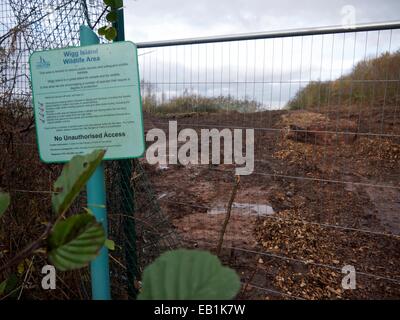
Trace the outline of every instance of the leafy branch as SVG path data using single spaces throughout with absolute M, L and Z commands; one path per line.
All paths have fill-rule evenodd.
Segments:
M 105 150 L 97 150 L 85 156 L 75 156 L 63 169 L 61 174 L 54 184 L 54 192 L 52 196 L 52 204 L 53 210 L 56 215 L 53 223 L 48 223 L 44 231 L 39 237 L 0 268 L 1 272 L 17 265 L 29 257 L 39 252 L 45 251 L 50 261 L 58 270 L 63 271 L 81 268 L 85 266 L 96 257 L 102 245 L 112 249 L 115 244 L 110 240 L 106 240 L 105 231 L 87 208 L 84 213 L 72 215 L 66 219 L 65 215 L 80 192 L 104 157 Z M 145 268 L 143 275 L 143 284 L 138 299 L 233 299 L 240 288 L 240 279 L 232 269 L 223 266 L 218 258 L 208 252 L 192 250 L 175 250 L 164 253 L 150 265 Z M 17 281 L 14 274 L 7 279 L 0 283 L 0 295 L 10 295 Z M 10 194 L 0 193 L 0 220 L 10 204 Z M 237 180 L 231 200 L 232 203 L 240 180 Z
M 83 267 L 96 257 L 99 251 L 104 244 L 105 240 L 105 231 L 101 225 L 90 212 L 87 212 L 65 218 L 66 213 L 80 192 L 104 157 L 105 150 L 97 150 L 85 156 L 75 156 L 69 163 L 65 165 L 60 176 L 56 181 L 54 185 L 54 192 L 52 195 L 52 202 L 53 210 L 56 215 L 54 222 L 48 223 L 43 233 L 35 240 L 22 250 L 4 265 L 0 267 L 0 272 L 15 266 L 25 259 L 41 249 L 46 251 L 50 260 L 56 268 L 62 271 L 74 269 Z M 0 217 L 4 214 L 10 203 L 10 195 L 5 193 L 0 193 Z
M 117 21 L 118 15 L 118 10 L 121 10 L 123 7 L 123 0 L 104 0 L 104 4 L 106 5 L 106 9 L 110 9 L 106 16 L 106 20 L 108 21 L 108 25 L 100 27 L 98 30 L 98 32 L 100 36 L 104 36 L 107 40 L 111 41 L 115 39 L 117 36 L 117 31 L 115 27 L 112 25 Z

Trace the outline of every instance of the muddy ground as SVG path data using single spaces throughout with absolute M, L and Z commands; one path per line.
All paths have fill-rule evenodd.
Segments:
M 253 175 L 242 176 L 225 237 L 221 257 L 224 263 L 236 269 L 244 284 L 238 299 L 400 299 L 400 237 L 400 117 L 397 109 L 332 108 L 323 114 L 340 125 L 342 119 L 353 121 L 357 127 L 357 136 L 352 143 L 336 143 L 316 144 L 311 135 L 302 135 L 303 141 L 288 139 L 282 117 L 292 112 L 278 111 L 248 113 L 189 114 L 176 116 L 163 116 L 145 115 L 145 129 L 166 128 L 169 120 L 178 120 L 179 129 L 188 128 L 255 128 L 255 166 Z M 141 159 L 162 209 L 187 247 L 208 249 L 215 252 L 226 209 L 234 184 L 234 167 L 230 165 L 170 165 L 165 169 L 150 165 Z M 7 228 L 11 246 L 18 251 L 40 232 L 41 221 L 51 218 L 51 210 L 45 210 L 50 202 L 48 190 L 59 173 L 60 166 L 40 164 L 33 129 L 22 136 L 16 143 L 11 139 L 4 142 L 0 164 L 0 187 L 12 191 L 14 216 L 10 218 Z M 356 271 L 356 290 L 342 289 L 342 268 L 346 265 L 354 266 Z M 64 289 L 73 297 L 81 299 L 79 274 L 72 279 L 64 279 L 68 285 Z M 42 290 L 32 291 L 32 296 L 42 296 Z M 27 210 L 32 213 L 29 222 L 25 223 Z M 21 123 L 22 132 L 27 125 Z M 35 191 L 26 193 L 22 190 Z
M 361 112 L 356 108 L 336 109 L 324 113 L 339 123 L 343 119 L 354 121 L 357 125 L 357 137 L 352 143 L 315 144 L 312 140 L 298 141 L 286 138 L 282 117 L 287 111 L 276 111 L 247 114 L 232 113 L 226 114 L 194 114 L 167 117 L 145 116 L 146 130 L 156 127 L 165 129 L 169 120 L 177 120 L 180 128 L 255 128 L 255 169 L 252 175 L 242 177 L 224 240 L 223 261 L 237 270 L 240 274 L 244 285 L 239 299 L 400 299 L 400 236 L 400 171 L 399 118 L 396 110 L 366 109 Z M 145 164 L 163 210 L 188 246 L 215 250 L 225 214 L 225 210 L 234 184 L 234 167 L 230 165 L 170 165 L 166 168 Z M 342 289 L 342 268 L 346 265 L 354 266 L 356 271 L 356 290 Z

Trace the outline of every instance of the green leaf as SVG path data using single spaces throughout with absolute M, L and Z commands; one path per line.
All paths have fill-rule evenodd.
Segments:
M 105 233 L 101 224 L 96 221 L 95 217 L 89 214 L 78 214 L 70 217 L 63 221 L 58 222 L 53 228 L 48 240 L 49 259 L 54 266 L 61 271 L 70 270 L 80 268 L 85 266 L 97 256 L 99 251 L 103 245 L 105 240 Z
M 104 246 L 108 249 L 112 251 L 116 250 L 115 249 L 115 242 L 113 240 L 107 239 L 106 239 L 104 243 Z
M 14 274 L 11 275 L 11 276 L 2 282 L 0 284 L 0 296 L 2 295 L 6 295 L 8 294 L 16 288 L 18 283 L 18 279 L 16 275 Z
M 208 252 L 192 250 L 175 250 L 163 254 L 144 270 L 143 277 L 143 288 L 138 298 L 141 300 L 169 300 L 173 299 L 184 300 L 219 299 L 231 299 L 235 297 L 240 288 L 240 281 L 238 276 L 232 269 L 222 266 L 218 258 Z
M 112 9 L 118 9 L 122 7 L 123 7 L 123 0 L 104 0 L 105 5 L 112 7 Z
M 85 185 L 103 158 L 106 150 L 95 150 L 90 154 L 83 156 L 74 156 L 69 163 L 64 166 L 61 174 L 54 185 L 54 191 L 58 193 L 52 195 L 52 203 L 54 211 L 58 214 L 62 214 L 66 212 L 81 190 Z
M 115 22 L 117 19 L 117 15 L 116 11 L 112 11 L 110 12 L 106 15 L 106 19 L 110 22 Z
M 22 262 L 18 264 L 17 269 L 18 274 L 21 275 L 23 272 L 24 274 L 25 268 L 25 261 L 22 261 Z
M 105 5 L 110 6 L 112 6 L 114 4 L 114 0 L 104 0 Z
M 107 26 L 104 26 L 98 29 L 98 33 L 100 36 L 104 36 L 106 33 Z
M 113 0 L 113 2 L 114 2 L 112 6 L 114 9 L 118 9 L 123 7 L 123 0 Z
M 0 193 L 0 217 L 2 216 L 7 209 L 10 203 L 10 195 L 7 193 Z
M 117 32 L 115 28 L 113 27 L 108 27 L 106 31 L 106 32 L 105 36 L 107 40 L 111 41 L 115 39 L 117 35 Z
M 5 291 L 7 284 L 7 279 L 5 280 L 4 281 L 0 283 L 0 295 L 2 295 L 6 292 Z

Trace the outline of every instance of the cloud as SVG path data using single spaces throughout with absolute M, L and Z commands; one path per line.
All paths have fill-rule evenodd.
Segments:
M 240 33 L 288 29 L 302 27 L 311 27 L 341 24 L 342 18 L 341 9 L 346 5 L 354 5 L 357 23 L 377 22 L 397 19 L 400 8 L 400 1 L 396 0 L 377 1 L 371 0 L 355 0 L 351 2 L 344 0 L 329 1 L 313 0 L 300 1 L 286 0 L 204 0 L 200 1 L 190 0 L 127 0 L 125 12 L 126 17 L 127 39 L 134 41 L 145 41 L 214 35 L 229 33 Z

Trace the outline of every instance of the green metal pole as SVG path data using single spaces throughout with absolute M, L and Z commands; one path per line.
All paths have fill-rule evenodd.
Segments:
M 88 207 L 93 213 L 98 221 L 102 224 L 107 235 L 108 228 L 107 223 L 106 194 L 104 168 L 104 164 L 102 162 L 97 168 L 87 183 L 87 199 Z M 91 263 L 92 300 L 110 300 L 110 286 L 109 263 L 108 252 L 107 248 L 103 246 L 97 258 Z M 99 44 L 99 39 L 95 33 L 87 26 L 80 26 L 80 42 L 81 46 L 95 44 Z
M 135 207 L 134 194 L 131 184 L 131 176 L 133 168 L 132 162 L 137 160 L 120 160 L 119 164 L 121 191 L 123 197 L 122 202 L 122 211 L 124 215 L 124 233 L 125 237 L 124 241 L 126 266 L 127 266 L 127 290 L 129 298 L 135 298 L 138 292 L 135 284 L 138 274 L 136 238 L 136 228 L 134 216 Z M 124 24 L 124 12 L 122 7 L 117 12 L 117 21 L 113 24 L 117 31 L 117 37 L 115 41 L 125 41 Z

